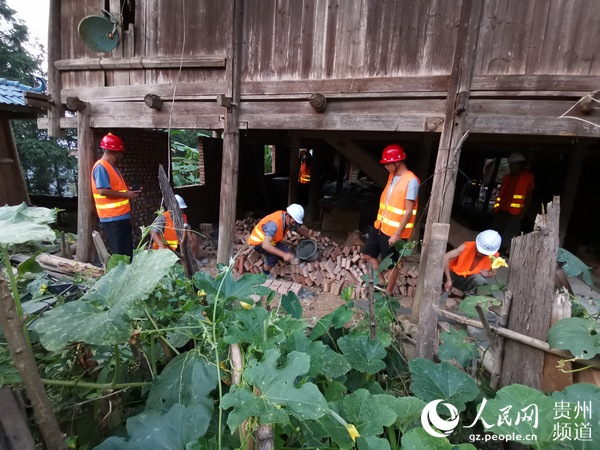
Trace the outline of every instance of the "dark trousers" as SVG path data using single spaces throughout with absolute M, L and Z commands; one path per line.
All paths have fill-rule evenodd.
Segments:
M 113 254 L 119 254 L 128 256 L 132 259 L 133 251 L 133 246 L 131 234 L 132 229 L 130 219 L 125 219 L 109 222 L 102 222 L 101 224 L 108 241 L 110 252 Z

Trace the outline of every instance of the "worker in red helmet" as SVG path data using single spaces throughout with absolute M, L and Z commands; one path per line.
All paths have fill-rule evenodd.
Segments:
M 118 163 L 122 160 L 125 148 L 121 139 L 113 134 L 109 133 L 101 139 L 100 147 L 103 151 L 103 156 L 93 166 L 91 181 L 93 195 L 97 213 L 108 242 L 111 253 L 126 255 L 131 258 L 133 253 L 133 246 L 131 234 L 130 209 L 130 200 L 137 198 L 142 189 L 130 189 L 126 184 L 118 168 Z
M 368 235 L 367 241 L 362 251 L 362 255 L 365 261 L 372 265 L 373 269 L 378 269 L 379 265 L 378 256 L 382 259 L 391 254 L 395 264 L 386 282 L 383 272 L 378 275 L 388 294 L 392 295 L 401 265 L 398 261 L 399 253 L 393 246 L 399 239 L 408 240 L 412 234 L 418 203 L 419 180 L 414 173 L 409 170 L 405 164 L 406 156 L 403 148 L 398 144 L 391 144 L 384 148 L 380 163 L 384 165 L 389 174 L 387 183 L 381 195 L 377 217 Z

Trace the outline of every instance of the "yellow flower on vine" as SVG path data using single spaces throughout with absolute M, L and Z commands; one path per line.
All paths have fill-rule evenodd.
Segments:
M 240 305 L 245 309 L 248 310 L 252 308 L 254 306 L 250 304 L 242 301 L 240 301 Z
M 506 262 L 503 258 L 490 256 L 490 258 L 492 261 L 491 269 L 495 270 L 501 267 L 508 267 L 507 263 Z
M 346 428 L 353 442 L 355 442 L 356 438 L 359 437 L 360 437 L 360 435 L 356 428 L 353 424 L 348 424 L 350 423 L 346 424 Z

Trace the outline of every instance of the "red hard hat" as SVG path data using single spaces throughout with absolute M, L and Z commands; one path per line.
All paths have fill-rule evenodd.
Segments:
M 398 144 L 390 144 L 383 149 L 382 156 L 380 163 L 385 164 L 402 161 L 406 159 L 406 155 L 402 147 Z
M 120 138 L 116 136 L 111 133 L 109 133 L 103 137 L 100 144 L 101 148 L 112 151 L 123 151 L 125 150 L 123 142 Z

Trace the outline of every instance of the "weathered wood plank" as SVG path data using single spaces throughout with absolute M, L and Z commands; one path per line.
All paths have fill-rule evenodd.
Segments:
M 568 118 L 559 118 L 555 116 L 542 116 L 532 117 L 521 115 L 504 115 L 486 114 L 476 115 L 468 113 L 467 118 L 469 122 L 469 127 L 473 133 L 524 134 L 567 136 L 600 137 L 600 128 L 584 122 Z
M 95 228 L 94 209 L 94 204 L 91 187 L 91 174 L 94 161 L 95 150 L 93 132 L 91 128 L 89 112 L 89 108 L 87 108 L 78 113 L 78 126 L 77 130 L 78 140 L 78 191 L 77 238 L 76 260 L 82 262 L 90 263 L 92 260 L 94 244 L 93 245 L 92 232 Z
M 560 208 L 557 196 L 554 201 L 548 204 L 547 215 L 536 218 L 536 227 L 532 233 L 516 237 L 512 239 L 507 289 L 514 294 L 508 322 L 509 329 L 543 341 L 547 339 L 548 330 L 550 326 L 554 293 L 554 282 L 558 236 L 558 228 Z M 511 341 L 506 341 L 501 377 L 501 386 L 517 383 L 540 389 L 544 355 L 542 351 L 526 347 Z M 521 270 L 522 267 L 536 267 L 534 272 Z
M 492 75 L 486 76 L 474 75 L 471 86 L 472 91 L 482 90 L 493 91 L 502 91 L 506 90 L 513 91 L 581 91 L 590 92 L 598 89 L 600 85 L 600 76 L 596 75 L 553 75 L 540 74 L 536 75 Z
M 55 61 L 54 65 L 59 71 L 102 70 L 129 69 L 155 69 L 160 68 L 167 69 L 192 68 L 210 67 L 215 68 L 220 67 L 224 68 L 226 63 L 225 57 L 215 56 L 191 56 L 178 58 L 168 57 L 161 57 L 156 57 L 100 58 L 72 59 Z

